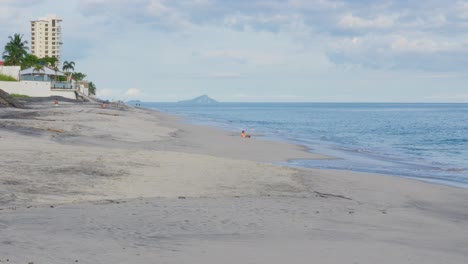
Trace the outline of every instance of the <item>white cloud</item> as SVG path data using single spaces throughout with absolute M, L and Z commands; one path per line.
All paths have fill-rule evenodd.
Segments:
M 464 1 L 458 1 L 456 4 L 455 12 L 457 17 L 461 18 L 462 19 L 467 19 L 468 17 L 468 2 Z
M 221 97 L 236 93 L 246 95 L 237 100 L 302 100 L 294 95 L 315 99 L 311 94 L 322 86 L 331 89 L 320 96 L 340 93 L 339 87 L 347 86 L 346 76 L 355 76 L 357 72 L 363 72 L 363 76 L 373 75 L 377 71 L 407 74 L 413 82 L 436 86 L 445 81 L 452 82 L 446 89 L 462 86 L 467 77 L 449 73 L 466 71 L 468 67 L 468 1 L 388 1 L 278 0 L 227 1 L 223 0 L 77 0 L 64 1 L 49 0 L 0 0 L 1 48 L 9 35 L 16 32 L 25 34 L 28 40 L 29 21 L 53 12 L 63 18 L 63 53 L 67 60 L 74 60 L 83 72 L 100 87 L 111 87 L 115 90 L 98 88 L 98 94 L 109 99 L 124 99 L 128 97 L 179 98 L 183 95 L 198 95 L 212 91 Z M 383 76 L 381 81 L 375 81 L 375 87 L 385 87 L 386 83 Z M 352 90 L 364 86 L 356 81 Z M 346 94 L 343 99 L 363 95 Z M 135 50 L 146 56 L 134 56 Z M 426 90 L 418 99 L 431 93 Z
M 119 93 L 114 90 L 110 89 L 104 89 L 100 88 L 96 90 L 97 96 L 97 97 L 102 98 L 117 98 Z
M 373 19 L 367 19 L 356 16 L 352 14 L 347 14 L 342 16 L 338 22 L 338 25 L 343 28 L 356 29 L 362 29 L 369 28 L 367 29 L 375 28 L 379 29 L 380 28 L 388 28 L 394 26 L 396 22 L 400 15 L 382 15 L 377 17 Z
M 335 9 L 345 6 L 344 2 L 340 1 L 320 0 L 288 0 L 288 5 L 295 8 L 305 9 L 303 8 L 310 9 L 316 9 L 314 10 L 321 9 Z
M 97 97 L 99 98 L 113 100 L 121 100 L 138 99 L 142 94 L 140 90 L 135 88 L 131 88 L 125 91 L 116 89 L 98 88 L 97 91 Z
M 139 89 L 135 88 L 131 88 L 126 91 L 125 91 L 124 95 L 126 96 L 133 97 L 139 96 L 141 95 L 141 91 Z
M 0 0 L 0 4 L 3 5 L 14 5 L 18 6 L 31 5 L 37 4 L 41 2 L 46 2 L 43 0 L 20 0 L 22 1 L 14 0 Z
M 426 79 L 449 79 L 463 77 L 467 77 L 467 74 L 452 72 L 445 72 L 447 73 L 441 72 L 437 72 L 439 73 L 433 73 L 421 74 L 415 75 L 415 78 Z
M 255 23 L 266 24 L 281 24 L 290 22 L 293 18 L 292 16 L 280 14 L 276 15 L 266 14 L 246 15 L 240 14 L 235 14 L 233 15 L 228 15 L 223 19 L 223 24 L 227 26 L 242 26 Z
M 280 64 L 284 61 L 283 57 L 277 54 L 267 53 L 254 51 L 238 50 L 211 50 L 213 51 L 208 51 L 203 54 L 206 58 L 210 58 L 227 59 L 234 60 L 238 61 L 242 63 L 246 63 L 258 65 L 275 65 Z
M 163 3 L 161 0 L 150 0 L 150 2 L 148 4 L 148 10 L 150 14 L 157 16 L 163 15 L 168 13 L 168 12 L 172 10 L 164 4 Z
M 398 52 L 423 53 L 431 53 L 436 52 L 453 51 L 460 50 L 464 47 L 460 42 L 446 41 L 448 40 L 441 41 L 437 41 L 433 39 L 427 38 L 418 38 L 412 39 L 402 36 L 397 36 L 391 41 L 390 46 L 391 50 Z

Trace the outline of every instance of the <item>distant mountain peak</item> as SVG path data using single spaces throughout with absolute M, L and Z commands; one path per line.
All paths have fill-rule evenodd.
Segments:
M 211 98 L 207 95 L 202 95 L 200 96 L 190 100 L 187 100 L 179 101 L 179 103 L 188 104 L 214 104 L 219 103 L 219 102 Z

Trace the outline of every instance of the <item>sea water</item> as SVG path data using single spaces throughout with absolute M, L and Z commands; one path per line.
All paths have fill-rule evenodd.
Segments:
M 419 179 L 427 181 L 468 188 L 468 104 L 393 104 L 371 103 L 224 103 L 209 105 L 188 105 L 173 103 L 141 103 L 142 106 L 165 112 L 186 116 L 188 122 L 211 125 L 239 132 L 244 130 L 249 134 L 258 135 L 262 138 L 292 142 L 307 146 L 312 152 L 334 156 L 337 159 L 323 160 L 292 160 L 286 165 L 314 168 L 323 168 L 387 174 Z

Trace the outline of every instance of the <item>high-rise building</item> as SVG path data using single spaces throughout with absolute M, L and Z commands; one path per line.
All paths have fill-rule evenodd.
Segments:
M 55 15 L 51 15 L 39 19 L 35 21 L 31 21 L 31 53 L 36 56 L 40 58 L 47 57 L 57 57 L 60 62 L 61 59 L 61 52 L 60 54 L 62 44 L 61 39 L 61 29 L 60 22 L 63 21 Z

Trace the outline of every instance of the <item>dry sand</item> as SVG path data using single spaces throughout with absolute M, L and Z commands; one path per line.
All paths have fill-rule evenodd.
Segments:
M 145 110 L 115 105 L 105 110 L 94 104 L 62 102 L 57 108 L 49 101 L 29 103 L 30 109 L 0 109 L 0 261 L 12 263 L 214 263 L 467 263 L 468 256 L 468 190 L 425 183 L 396 177 L 339 171 L 295 169 L 270 164 L 291 159 L 325 159 L 330 157 L 309 153 L 301 146 L 255 139 L 241 139 L 238 134 L 207 127 L 182 124 L 178 118 Z

